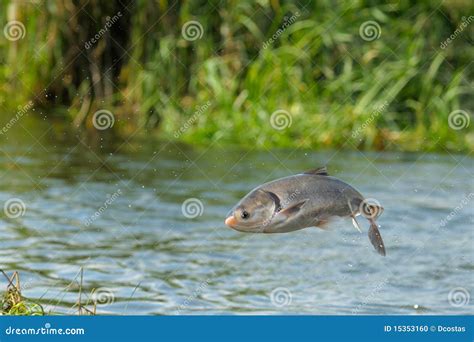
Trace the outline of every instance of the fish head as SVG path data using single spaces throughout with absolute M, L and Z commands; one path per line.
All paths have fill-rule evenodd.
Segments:
M 244 232 L 262 232 L 264 227 L 270 222 L 274 214 L 278 210 L 278 205 L 275 201 L 274 194 L 261 189 L 256 189 L 251 192 L 242 199 L 229 213 L 225 221 L 226 225 L 233 229 Z

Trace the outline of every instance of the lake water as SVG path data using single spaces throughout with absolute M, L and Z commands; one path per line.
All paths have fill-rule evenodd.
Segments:
M 221 147 L 218 143 L 202 148 L 166 142 L 134 139 L 128 142 L 109 143 L 96 139 L 94 144 L 56 132 L 54 127 L 18 126 L 15 134 L 0 137 L 0 165 L 1 169 L 0 198 L 3 207 L 12 198 L 21 199 L 25 209 L 19 217 L 2 211 L 0 223 L 0 267 L 10 273 L 16 270 L 20 272 L 24 295 L 41 303 L 51 312 L 74 313 L 79 290 L 79 269 L 84 268 L 82 299 L 98 300 L 97 313 L 117 314 L 472 314 L 473 276 L 473 157 L 463 155 L 410 153 L 285 150 L 248 150 Z M 306 170 L 327 164 L 330 173 L 353 185 L 367 197 L 377 199 L 386 209 L 378 221 L 387 249 L 387 257 L 380 257 L 370 244 L 366 232 L 369 224 L 359 219 L 366 231 L 358 233 L 349 221 L 329 230 L 310 228 L 288 234 L 244 234 L 229 229 L 222 223 L 229 209 L 247 192 L 263 182 Z M 191 198 L 196 199 L 199 216 L 192 218 L 193 212 L 183 215 L 182 203 Z M 0 284 L 3 289 L 7 283 L 2 279 Z

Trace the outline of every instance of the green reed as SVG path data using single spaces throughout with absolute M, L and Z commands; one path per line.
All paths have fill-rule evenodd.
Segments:
M 125 137 L 139 129 L 139 133 L 203 144 L 217 141 L 221 144 L 237 144 L 262 148 L 279 147 L 469 151 L 474 147 L 473 123 L 454 130 L 449 124 L 449 114 L 460 109 L 469 116 L 472 108 L 472 58 L 474 51 L 471 41 L 474 25 L 470 20 L 474 9 L 470 1 L 418 2 L 399 1 L 387 4 L 370 1 L 308 1 L 305 8 L 291 1 L 146 1 L 112 2 L 57 0 L 44 3 L 0 0 L 2 6 L 9 10 L 0 12 L 2 25 L 13 18 L 25 24 L 26 35 L 18 41 L 0 40 L 0 100 L 5 108 L 13 108 L 32 99 L 48 118 L 58 117 L 70 121 L 73 126 L 91 128 L 92 113 L 100 109 L 110 110 L 115 118 L 114 130 Z M 199 22 L 202 29 L 197 40 L 185 39 L 181 28 L 192 20 Z M 364 39 L 360 33 L 361 25 L 374 20 L 380 28 L 374 38 Z M 282 128 L 271 124 L 271 114 L 279 110 Z M 102 29 L 104 33 L 88 49 L 84 45 Z M 443 48 L 441 44 L 457 30 L 456 37 Z M 11 110 L 3 109 L 1 116 L 12 116 Z M 104 30 L 116 15 L 119 19 Z M 469 23 L 460 31 L 463 22 Z

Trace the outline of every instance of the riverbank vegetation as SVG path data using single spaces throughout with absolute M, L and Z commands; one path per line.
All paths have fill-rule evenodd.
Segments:
M 51 311 L 46 312 L 40 299 L 31 299 L 24 296 L 23 291 L 26 287 L 20 281 L 20 275 L 15 270 L 10 277 L 5 271 L 0 269 L 0 276 L 6 280 L 6 287 L 4 291 L 0 288 L 0 315 L 8 315 L 35 316 L 65 314 Z M 83 291 L 84 271 L 82 267 L 76 276 L 69 285 L 65 288 L 64 292 L 77 292 L 77 301 L 66 314 L 89 315 L 95 315 L 97 312 L 97 306 L 103 299 L 104 293 L 99 293 L 100 289 L 94 289 L 89 293 Z M 48 303 L 50 307 L 54 303 Z
M 44 315 L 43 307 L 39 304 L 26 298 L 22 295 L 21 288 L 20 277 L 18 272 L 13 272 L 12 276 L 8 276 L 2 269 L 0 272 L 7 282 L 6 290 L 0 296 L 0 315 L 28 315 L 26 316 Z
M 110 116 L 106 128 L 122 138 L 140 134 L 180 140 L 205 145 L 217 141 L 221 144 L 236 144 L 263 148 L 282 147 L 412 150 L 466 151 L 474 149 L 474 135 L 472 127 L 473 89 L 472 67 L 474 22 L 472 1 L 460 0 L 380 3 L 372 1 L 292 1 L 266 0 L 254 2 L 240 1 L 75 1 L 71 0 L 35 1 L 1 0 L 0 18 L 4 31 L 0 41 L 0 117 L 6 122 L 16 115 L 16 108 L 33 101 L 34 105 L 29 113 L 45 120 L 64 121 L 76 129 L 96 130 L 93 114 L 100 110 Z

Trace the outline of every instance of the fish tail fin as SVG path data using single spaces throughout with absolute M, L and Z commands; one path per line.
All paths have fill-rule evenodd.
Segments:
M 372 244 L 376 250 L 380 255 L 385 256 L 386 254 L 384 243 L 381 236 L 380 232 L 376 223 L 374 219 L 369 219 L 370 225 L 369 231 L 368 232 L 368 236 Z

